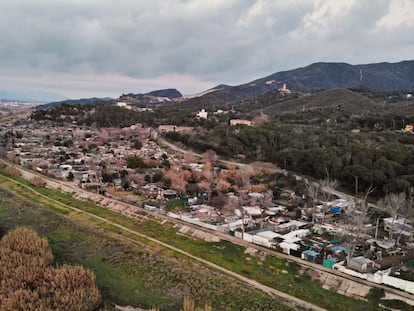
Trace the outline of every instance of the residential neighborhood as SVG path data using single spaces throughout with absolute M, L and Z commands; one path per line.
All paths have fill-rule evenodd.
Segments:
M 91 311 L 414 311 L 414 18 L 414 0 L 363 1 L 301 0 L 203 1 L 199 0 L 153 1 L 27 1 L 1 0 L 0 91 L 0 311 L 78 310 Z
M 2 139 L 2 155 L 10 161 L 48 177 L 58 180 L 72 183 L 78 187 L 99 195 L 103 198 L 108 197 L 137 207 L 122 209 L 113 204 L 106 206 L 131 217 L 142 208 L 168 216 L 208 230 L 224 233 L 254 244 L 372 282 L 391 286 L 414 294 L 414 252 L 413 227 L 403 207 L 411 198 L 399 198 L 401 207 L 397 209 L 387 209 L 387 205 L 373 207 L 369 202 L 344 195 L 340 196 L 331 193 L 328 186 L 304 180 L 292 190 L 286 182 L 287 172 L 267 163 L 238 164 L 221 162 L 213 151 L 202 154 L 177 152 L 162 144 L 161 134 L 169 127 L 147 128 L 138 124 L 123 129 L 107 128 L 96 129 L 78 126 L 71 122 L 64 126 L 52 128 L 48 125 L 28 120 L 12 127 L 2 126 L 0 133 Z

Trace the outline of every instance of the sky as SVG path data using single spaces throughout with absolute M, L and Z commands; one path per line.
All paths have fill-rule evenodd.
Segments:
M 64 98 L 103 97 L 108 96 L 116 98 L 123 93 L 140 93 L 163 88 L 176 88 L 185 94 L 197 93 L 223 83 L 233 85 L 243 83 L 281 71 L 293 69 L 321 61 L 344 62 L 355 64 L 378 62 L 395 62 L 414 59 L 414 0 L 57 0 L 0 0 L 0 91 L 19 92 L 39 97 L 56 94 Z

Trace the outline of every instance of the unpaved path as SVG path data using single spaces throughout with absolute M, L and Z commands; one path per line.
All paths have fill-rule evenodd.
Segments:
M 7 177 L 3 177 L 8 179 L 9 181 L 19 185 L 30 191 L 38 196 L 69 209 L 85 215 L 111 225 L 115 227 L 138 237 L 145 239 L 186 256 L 203 264 L 231 276 L 244 282 L 255 288 L 260 290 L 273 297 L 281 298 L 286 304 L 298 310 L 328 311 L 325 309 L 305 301 L 262 284 L 256 281 L 243 276 L 204 259 L 200 258 L 178 248 L 143 234 L 97 215 L 82 210 L 63 203 L 48 197 L 21 183 L 13 179 Z

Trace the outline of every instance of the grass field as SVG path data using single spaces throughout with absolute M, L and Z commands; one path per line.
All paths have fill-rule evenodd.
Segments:
M 113 232 L 103 228 L 80 215 L 63 208 L 50 205 L 44 206 L 36 200 L 43 201 L 40 197 L 34 198 L 27 192 L 21 193 L 21 188 L 0 178 L 0 227 L 3 233 L 19 225 L 29 226 L 35 229 L 42 235 L 48 237 L 57 264 L 69 263 L 74 264 L 80 264 L 95 272 L 100 290 L 108 302 L 123 305 L 137 306 L 147 308 L 156 305 L 162 310 L 180 310 L 183 295 L 188 294 L 196 299 L 200 305 L 208 302 L 212 304 L 215 310 L 290 310 L 288 307 L 260 292 L 248 288 L 243 284 L 224 275 L 201 266 L 179 255 L 166 250 L 157 246 L 150 245 L 144 240 L 135 245 L 125 240 Z M 18 194 L 23 194 L 29 199 L 25 199 Z
M 45 205 L 48 209 L 38 207 L 34 209 L 58 218 L 71 225 L 64 226 L 59 222 L 58 230 L 50 234 L 49 218 L 43 215 L 45 224 L 36 223 L 42 233 L 49 237 L 53 249 L 59 262 L 66 260 L 84 265 L 96 272 L 98 282 L 106 296 L 119 298 L 123 303 L 147 305 L 151 303 L 170 307 L 178 305 L 176 298 L 187 292 L 198 298 L 199 302 L 210 301 L 217 309 L 244 310 L 287 310 L 287 307 L 271 302 L 270 298 L 258 293 L 241 295 L 241 286 L 225 288 L 231 292 L 222 296 L 223 289 L 222 278 L 207 271 L 199 275 L 201 267 L 188 265 L 189 259 L 184 259 L 175 254 L 166 255 L 165 251 L 156 251 L 147 249 L 144 256 L 142 249 L 121 244 L 114 238 L 104 238 L 103 227 L 117 233 L 120 229 L 93 221 L 96 227 L 92 233 L 85 234 L 86 227 L 74 223 L 67 218 L 78 219 L 80 223 L 91 223 L 90 219 L 57 205 L 28 192 L 20 186 L 7 183 L 7 187 L 18 193 L 24 193 L 32 203 Z M 243 247 L 225 241 L 217 242 L 208 242 L 182 235 L 177 235 L 177 229 L 170 223 L 161 225 L 156 219 L 149 219 L 141 221 L 134 220 L 98 206 L 88 201 L 80 201 L 58 191 L 31 185 L 35 189 L 53 199 L 106 218 L 110 220 L 174 246 L 265 284 L 330 310 L 380 310 L 376 303 L 353 299 L 322 288 L 320 284 L 306 276 L 298 275 L 298 264 L 264 254 L 246 255 Z M 171 294 L 161 289 L 164 283 L 164 288 L 175 288 Z M 19 213 L 26 215 L 28 213 L 26 208 L 21 208 Z M 0 227 L 4 222 L 4 216 L 0 213 Z M 141 280 L 131 279 L 131 273 Z M 226 286 L 235 282 L 228 280 Z M 88 243 L 98 246 L 91 248 Z M 6 208 L 7 213 L 11 213 L 10 208 Z M 272 308 L 262 306 L 272 304 Z M 136 259 L 140 262 L 131 265 Z M 148 242 L 143 243 L 148 249 Z M 170 270 L 177 270 L 171 275 Z M 73 227 L 82 228 L 68 230 Z M 143 256 L 145 260 L 141 260 L 139 256 Z M 173 264 L 167 261 L 173 259 Z M 28 215 L 19 220 L 26 219 Z M 103 252 L 107 248 L 111 250 Z

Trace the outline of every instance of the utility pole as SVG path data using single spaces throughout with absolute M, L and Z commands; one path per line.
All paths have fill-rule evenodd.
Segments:
M 375 235 L 375 239 L 377 239 L 378 233 L 379 221 L 380 219 L 381 218 L 377 217 L 376 226 Z

